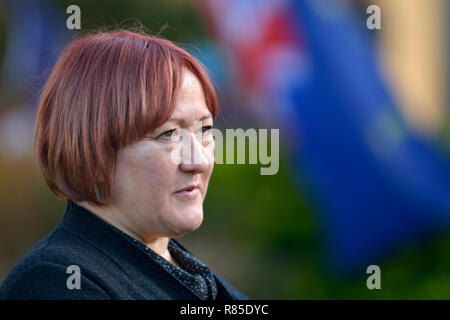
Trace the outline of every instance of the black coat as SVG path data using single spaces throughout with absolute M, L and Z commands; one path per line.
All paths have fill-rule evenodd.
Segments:
M 38 242 L 21 260 L 11 271 L 3 282 L 0 288 L 0 299 L 140 299 L 162 299 L 195 300 L 201 299 L 194 292 L 190 290 L 141 249 L 122 236 L 110 225 L 106 223 L 89 211 L 69 200 L 64 217 L 55 230 Z M 248 298 L 233 287 L 217 274 L 213 272 L 217 288 L 217 300 L 246 299 Z M 67 270 L 70 265 L 79 266 L 81 278 L 80 289 L 75 288 L 69 289 L 67 283 L 69 277 L 73 274 L 73 270 Z M 172 238 L 182 249 L 188 251 Z

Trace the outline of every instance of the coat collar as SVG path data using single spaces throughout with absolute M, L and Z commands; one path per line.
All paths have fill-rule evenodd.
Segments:
M 152 281 L 159 285 L 172 296 L 180 299 L 193 300 L 200 299 L 192 291 L 180 284 L 177 280 L 155 261 L 148 256 L 141 248 L 124 237 L 121 231 L 85 208 L 77 204 L 71 200 L 67 200 L 67 205 L 64 217 L 60 224 L 63 229 L 77 236 L 104 253 L 119 266 L 128 277 L 133 281 L 144 281 L 149 278 L 149 274 L 158 276 L 152 276 Z M 222 278 L 213 272 L 218 289 L 217 300 L 223 299 L 228 300 L 233 299 L 237 299 L 236 295 L 237 291 L 233 288 Z M 191 253 L 174 238 L 169 241 L 174 241 L 185 251 Z

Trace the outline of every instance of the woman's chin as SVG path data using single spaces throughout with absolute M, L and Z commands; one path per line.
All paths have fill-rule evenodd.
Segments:
M 178 236 L 188 233 L 195 230 L 199 228 L 202 223 L 203 219 L 203 209 L 191 209 L 183 212 L 183 216 L 181 216 L 173 226 L 172 231 Z

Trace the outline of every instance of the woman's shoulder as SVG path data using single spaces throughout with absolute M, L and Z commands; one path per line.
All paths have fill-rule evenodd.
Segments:
M 30 249 L 25 254 L 11 271 L 10 273 L 17 273 L 19 274 L 33 267 L 44 264 L 65 265 L 72 262 L 82 260 L 92 249 L 82 239 L 78 239 L 77 236 L 68 232 L 59 226 L 57 226 L 53 231 L 42 238 Z
M 89 248 L 75 236 L 57 227 L 54 231 L 44 237 L 34 245 L 14 267 L 1 284 L 0 289 L 0 299 L 87 299 L 91 298 L 104 299 L 109 298 L 91 279 L 87 278 L 85 272 L 81 275 L 80 264 L 84 272 L 89 266 Z M 83 280 L 83 290 L 77 290 L 77 284 Z

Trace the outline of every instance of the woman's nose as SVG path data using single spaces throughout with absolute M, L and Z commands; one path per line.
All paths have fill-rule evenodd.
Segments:
M 199 141 L 195 134 L 191 134 L 190 142 L 183 146 L 182 155 L 180 165 L 181 170 L 188 172 L 200 173 L 206 171 L 210 164 L 208 159 L 205 155 L 205 148 L 200 140 Z

